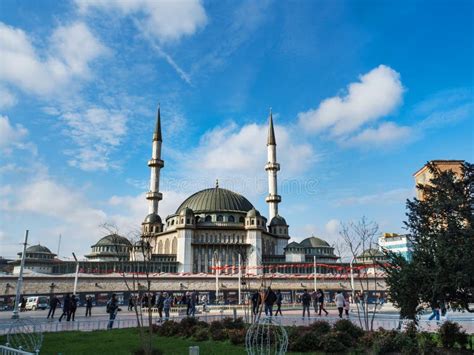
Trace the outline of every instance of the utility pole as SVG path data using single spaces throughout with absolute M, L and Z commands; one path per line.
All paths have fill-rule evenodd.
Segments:
M 28 238 L 29 230 L 26 230 L 25 235 L 25 237 L 23 245 L 23 251 L 20 266 L 20 271 L 17 283 L 16 291 L 15 302 L 12 318 L 13 319 L 17 319 L 19 318 L 18 309 L 19 305 L 22 286 L 23 280 L 23 273 L 26 255 L 26 250 Z
M 241 302 L 241 255 L 239 252 L 238 257 L 238 303 L 240 306 Z
M 354 257 L 353 257 L 350 263 L 350 277 L 352 298 L 352 302 L 355 302 L 355 297 L 354 282 L 353 267 L 353 263 L 355 259 Z
M 218 257 L 217 250 L 214 254 L 214 258 L 215 274 L 215 299 L 216 305 L 218 304 L 219 292 L 219 283 L 218 285 L 219 279 L 219 272 Z
M 317 268 L 316 259 L 316 255 L 314 255 L 314 260 L 313 264 L 315 265 L 313 265 L 314 271 L 313 269 L 314 273 L 314 290 L 316 293 L 317 289 Z
M 76 267 L 74 283 L 73 291 L 73 295 L 76 295 L 77 285 L 78 280 L 79 266 L 79 262 L 74 252 L 72 254 L 76 262 Z

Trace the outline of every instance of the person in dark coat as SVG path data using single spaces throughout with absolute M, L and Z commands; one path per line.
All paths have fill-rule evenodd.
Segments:
M 324 311 L 326 316 L 328 315 L 328 313 L 326 309 L 324 307 L 324 300 L 325 298 L 324 293 L 321 288 L 320 290 L 319 288 L 318 292 L 319 308 L 319 316 L 321 316 L 321 311 Z
M 310 317 L 310 312 L 311 296 L 308 292 L 306 288 L 301 298 L 301 300 L 303 308 L 303 317 L 304 319 L 306 312 L 307 314 L 307 316 Z
M 60 305 L 60 302 L 58 298 L 54 295 L 50 297 L 50 301 L 49 304 L 50 308 L 47 317 L 48 320 L 51 317 L 52 320 L 54 317 L 55 311 L 58 305 Z
M 87 316 L 91 317 L 91 310 L 93 305 L 92 302 L 92 297 L 90 296 L 88 296 L 86 300 L 86 311 L 85 315 L 87 318 Z
M 257 315 L 259 307 L 261 303 L 261 296 L 257 289 L 252 295 L 251 301 L 252 303 L 252 311 L 254 315 Z
M 59 319 L 59 321 L 60 323 L 62 319 L 65 315 L 68 322 L 70 320 L 71 300 L 70 295 L 68 294 L 66 294 L 63 300 L 63 312 Z
M 109 322 L 107 328 L 108 329 L 112 329 L 114 321 L 118 312 L 122 310 L 118 307 L 118 301 L 116 297 L 116 294 L 112 294 L 112 297 L 108 302 L 106 306 L 106 311 L 109 315 Z
M 282 306 L 282 300 L 283 298 L 280 290 L 278 290 L 276 294 L 276 301 L 277 309 L 275 315 L 276 316 L 277 316 L 279 312 L 282 317 L 281 304 Z
M 75 296 L 77 295 L 72 295 L 71 299 L 70 310 L 70 318 L 72 318 L 72 321 L 75 321 L 75 314 L 77 309 L 78 303 L 78 298 Z
M 163 318 L 163 312 L 164 304 L 165 296 L 164 298 L 163 292 L 160 292 L 157 299 L 157 306 L 159 317 L 159 321 L 162 322 Z
M 265 302 L 264 300 L 265 306 L 265 315 L 270 317 L 273 316 L 273 306 L 276 301 L 277 298 L 275 293 L 271 288 L 269 286 L 265 294 Z
M 26 305 L 27 301 L 25 297 L 22 297 L 20 303 L 20 312 L 24 312 L 26 309 Z

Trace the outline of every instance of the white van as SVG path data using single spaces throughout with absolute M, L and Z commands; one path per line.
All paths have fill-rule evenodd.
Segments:
M 27 300 L 25 308 L 27 310 L 47 309 L 49 306 L 49 298 L 45 296 L 32 296 L 27 298 Z

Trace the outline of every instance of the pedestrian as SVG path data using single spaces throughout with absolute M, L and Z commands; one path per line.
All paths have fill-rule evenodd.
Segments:
M 165 314 L 165 321 L 168 321 L 170 317 L 170 311 L 173 301 L 172 296 L 165 292 L 164 297 L 163 305 L 163 309 Z
M 181 303 L 186 305 L 186 316 L 190 316 L 191 310 L 191 296 L 189 292 L 186 292 L 183 296 Z
M 264 302 L 265 304 L 265 315 L 270 317 L 273 316 L 273 306 L 276 301 L 277 298 L 275 293 L 271 288 L 269 285 L 265 294 L 265 298 Z
M 160 292 L 157 299 L 157 306 L 159 317 L 159 322 L 162 322 L 163 318 L 163 313 L 164 301 L 165 299 L 163 295 L 163 292 Z
M 91 296 L 87 296 L 86 303 L 86 311 L 85 316 L 88 317 L 88 316 L 91 317 L 91 310 L 93 305 L 92 304 L 92 298 Z
M 305 313 L 307 313 L 307 317 L 309 318 L 310 316 L 310 312 L 311 296 L 308 292 L 306 288 L 301 298 L 301 300 L 303 308 L 303 320 L 305 316 Z
M 279 312 L 282 317 L 281 304 L 282 306 L 282 302 L 283 296 L 282 298 L 281 290 L 278 290 L 276 294 L 276 301 L 277 309 L 275 313 L 275 316 L 277 316 Z
M 319 316 L 321 316 L 321 311 L 324 311 L 326 316 L 328 315 L 328 313 L 326 309 L 324 308 L 324 304 L 325 296 L 323 291 L 321 290 L 323 289 L 318 289 L 318 293 L 319 311 Z
M 318 296 L 318 292 L 315 290 L 311 295 L 313 306 L 315 314 L 319 313 L 318 312 L 318 302 L 319 304 Z
M 350 305 L 350 301 L 349 297 L 346 297 L 344 304 L 344 309 L 346 317 L 349 317 Z
M 134 307 L 134 296 L 132 295 L 130 295 L 130 297 L 128 301 L 128 311 L 132 311 Z
M 20 312 L 25 312 L 26 310 L 26 305 L 27 301 L 25 297 L 22 297 L 20 303 Z
M 339 314 L 339 318 L 342 318 L 344 306 L 345 299 L 344 296 L 340 290 L 338 290 L 336 295 L 335 298 L 336 307 L 337 307 Z
M 147 294 L 145 294 L 142 298 L 142 303 L 141 307 L 143 308 L 148 307 L 148 301 L 149 299 Z
M 47 317 L 48 320 L 51 317 L 52 320 L 54 317 L 55 311 L 58 305 L 60 305 L 60 302 L 58 298 L 54 295 L 53 294 L 50 298 L 50 300 L 49 304 L 50 308 Z
M 79 301 L 76 295 L 72 295 L 71 302 L 71 309 L 70 314 L 72 321 L 75 321 L 75 314 L 77 309 L 78 301 Z
M 66 316 L 66 320 L 69 321 L 70 321 L 71 299 L 69 293 L 65 295 L 63 302 L 63 312 L 59 319 L 59 322 L 61 322 L 63 317 Z
M 112 294 L 111 298 L 108 302 L 106 306 L 106 311 L 109 315 L 109 322 L 107 328 L 108 329 L 112 329 L 114 321 L 116 317 L 118 312 L 122 310 L 118 307 L 118 301 L 116 297 L 116 294 Z
M 431 307 L 432 309 L 432 313 L 428 319 L 430 321 L 434 318 L 436 318 L 436 321 L 439 322 L 440 318 L 440 309 L 439 302 L 435 301 L 437 302 L 433 302 Z
M 198 302 L 197 300 L 198 296 L 197 292 L 194 290 L 191 294 L 189 298 L 190 310 L 190 316 L 193 317 L 195 316 L 196 308 L 196 306 Z
M 154 292 L 151 298 L 150 307 L 154 308 L 156 304 L 156 295 Z
M 257 315 L 261 302 L 261 296 L 257 289 L 252 295 L 251 301 L 252 303 L 252 311 L 254 315 Z

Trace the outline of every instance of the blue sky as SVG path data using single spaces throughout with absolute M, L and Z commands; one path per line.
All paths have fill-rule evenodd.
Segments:
M 143 194 L 147 191 L 152 134 L 157 104 L 161 103 L 164 134 L 161 217 L 171 214 L 185 197 L 200 189 L 213 186 L 217 177 L 223 187 L 242 193 L 267 216 L 265 200 L 266 125 L 270 106 L 273 110 L 276 127 L 282 201 L 280 212 L 290 224 L 290 233 L 296 240 L 315 234 L 332 242 L 337 240 L 339 222 L 358 219 L 363 215 L 379 224 L 381 232 L 402 232 L 406 199 L 414 195 L 413 173 L 430 159 L 473 159 L 473 6 L 471 1 L 174 1 L 20 1 L 4 0 L 0 5 L 0 255 L 13 257 L 19 249 L 25 228 L 30 230 L 30 243 L 41 243 L 56 251 L 58 235 L 62 234 L 61 257 L 75 251 L 83 255 L 105 231 L 99 225 L 113 222 L 123 234 L 135 233 L 148 208 Z

